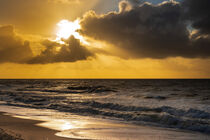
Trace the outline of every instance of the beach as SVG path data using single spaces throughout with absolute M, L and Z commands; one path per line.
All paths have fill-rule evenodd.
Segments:
M 210 0 L 0 0 L 0 140 L 210 140 L 210 9 Z
M 187 131 L 181 131 L 177 129 L 167 129 L 158 127 L 154 127 L 143 125 L 134 125 L 130 123 L 126 123 L 122 121 L 102 119 L 92 117 L 75 115 L 74 114 L 62 113 L 50 110 L 45 110 L 25 108 L 8 106 L 1 105 L 0 111 L 4 111 L 4 113 L 0 113 L 0 128 L 4 130 L 4 132 L 16 139 L 14 140 L 63 140 L 82 139 L 105 140 L 168 140 L 177 140 L 175 139 L 184 140 L 195 140 L 199 139 L 206 140 L 210 139 L 210 137 L 207 135 L 199 133 Z M 13 140 L 12 138 L 7 140 Z
M 41 123 L 41 121 L 32 120 L 28 119 L 23 119 L 15 117 L 9 116 L 11 115 L 3 115 L 6 113 L 1 112 L 0 115 L 0 128 L 2 129 L 0 137 L 0 139 L 11 140 L 68 140 L 66 139 L 68 138 L 64 138 L 56 136 L 55 133 L 58 131 L 50 129 L 42 127 L 35 125 L 36 124 Z M 5 135 L 6 134 L 8 135 Z
M 0 112 L 4 112 L 0 118 L 0 128 L 5 132 L 14 134 L 26 140 L 53 139 L 82 139 L 105 140 L 195 140 L 206 140 L 210 139 L 210 128 L 209 117 L 210 119 L 209 86 L 210 84 L 208 80 L 0 80 Z

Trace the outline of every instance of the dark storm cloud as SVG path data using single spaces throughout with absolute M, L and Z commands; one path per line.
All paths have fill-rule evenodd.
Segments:
M 31 55 L 33 55 L 28 41 L 25 41 L 19 37 L 15 34 L 13 26 L 9 25 L 5 25 L 7 26 L 0 26 L 0 63 L 9 62 L 23 63 L 27 61 L 33 56 Z
M 186 18 L 188 19 L 192 22 L 192 26 L 195 28 L 200 30 L 200 32 L 209 34 L 210 32 L 210 0 L 185 0 L 182 4 L 184 11 L 185 9 Z
M 198 16 L 195 11 L 191 12 L 192 10 L 198 10 L 205 6 L 203 4 L 191 4 L 199 0 L 186 0 L 183 5 L 179 3 L 171 1 L 162 3 L 157 5 L 153 5 L 148 3 L 144 3 L 129 10 L 120 10 L 120 13 L 113 12 L 103 15 L 96 15 L 93 11 L 86 14 L 81 22 L 82 27 L 81 34 L 97 39 L 95 40 L 102 40 L 112 44 L 117 47 L 126 51 L 128 55 L 127 57 L 136 58 L 143 58 L 145 57 L 154 58 L 178 57 L 177 56 L 192 58 L 197 57 L 209 57 L 210 48 L 210 44 L 209 37 L 201 35 L 195 38 L 191 38 L 191 36 L 187 28 L 188 24 L 187 23 L 188 18 L 192 19 L 193 27 L 200 30 L 208 31 L 210 24 L 206 24 L 203 26 L 196 21 Z M 202 21 L 206 20 L 208 13 L 205 9 L 201 14 Z M 124 4 L 120 3 L 120 9 L 128 9 L 129 5 L 125 3 Z M 207 4 L 207 0 L 204 0 L 204 3 Z M 196 5 L 199 7 L 196 9 Z M 209 21 L 204 21 L 207 23 Z
M 27 62 L 30 64 L 44 64 L 48 63 L 67 62 L 75 62 L 81 60 L 87 60 L 89 56 L 94 56 L 90 51 L 80 44 L 80 41 L 71 36 L 68 40 L 66 40 L 64 41 L 68 44 L 62 45 L 60 44 L 52 41 L 46 40 L 42 43 L 46 48 L 44 51 L 42 51 L 40 55 L 36 56 L 29 61 Z

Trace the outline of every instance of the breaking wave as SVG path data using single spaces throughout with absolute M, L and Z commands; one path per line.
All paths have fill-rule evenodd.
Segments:
M 147 84 L 143 83 L 142 85 L 138 85 L 139 89 L 134 86 L 130 89 L 122 82 L 121 88 L 118 84 L 114 88 L 110 88 L 116 83 L 107 81 L 98 83 L 109 86 L 102 86 L 95 83 L 97 81 L 91 81 L 88 86 L 88 82 L 75 84 L 63 82 L 59 81 L 57 84 L 46 80 L 45 83 L 33 82 L 29 84 L 26 82 L 24 86 L 22 86 L 24 82 L 15 82 L 15 84 L 0 84 L 0 100 L 5 102 L 8 105 L 44 109 L 52 109 L 64 112 L 69 112 L 84 115 L 89 115 L 97 117 L 103 117 L 128 121 L 137 124 L 153 125 L 162 127 L 183 129 L 187 130 L 196 131 L 208 134 L 210 133 L 210 114 L 209 110 L 203 110 L 191 107 L 189 108 L 180 108 L 164 103 L 169 100 L 177 101 L 177 105 L 179 102 L 180 96 L 187 101 L 193 101 L 196 99 L 203 101 L 200 95 L 195 93 L 198 88 L 189 90 L 190 89 L 185 90 L 176 85 L 176 87 L 172 84 L 165 86 L 160 86 L 159 89 L 151 84 L 153 83 Z M 208 96 L 209 88 L 205 87 L 199 90 L 203 93 L 203 97 L 207 98 Z M 145 102 L 148 104 L 141 104 L 129 105 L 129 100 L 134 101 Z M 160 104 L 156 106 L 148 106 L 152 102 L 156 102 Z M 170 90 L 167 88 L 171 86 Z M 178 82 L 180 86 L 183 86 Z M 186 96 L 188 95 L 194 95 L 192 96 Z M 208 106 L 210 105 L 206 104 L 204 105 Z M 135 84 L 135 82 L 131 84 Z

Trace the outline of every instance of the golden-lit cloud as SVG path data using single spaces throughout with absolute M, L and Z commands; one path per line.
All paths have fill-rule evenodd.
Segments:
M 57 40 L 53 41 L 54 40 L 45 40 L 40 42 L 40 47 L 41 45 L 43 49 L 39 49 L 42 52 L 33 54 L 32 48 L 33 48 L 37 47 L 31 47 L 30 42 L 25 40 L 17 35 L 14 30 L 14 27 L 10 25 L 6 25 L 4 26 L 0 26 L 0 63 L 10 62 L 15 63 L 39 64 L 53 63 L 64 62 L 75 62 L 81 60 L 87 60 L 90 56 L 94 57 L 94 54 L 90 51 L 82 43 L 83 40 L 79 38 L 78 39 L 76 38 L 78 34 L 75 32 L 66 37 L 64 33 L 63 35 L 65 36 L 58 36 L 60 40 L 60 41 Z M 62 41 L 64 43 L 59 42 Z
M 37 78 L 50 78 L 53 74 L 53 78 L 191 78 L 203 78 L 210 77 L 208 70 L 210 67 L 210 47 L 209 4 L 209 0 L 204 0 L 206 5 L 196 0 L 183 0 L 184 2 L 167 1 L 156 5 L 134 0 L 120 1 L 109 1 L 95 0 L 91 1 L 85 0 L 7 0 L 0 0 L 0 16 L 1 20 L 0 33 L 0 72 L 6 75 L 0 75 L 1 78 Z M 111 7 L 118 2 L 120 7 Z M 103 10 L 98 9 L 106 4 Z
M 81 44 L 80 40 L 75 38 L 74 36 L 70 36 L 68 39 L 64 40 L 64 44 L 57 43 L 56 41 L 45 40 L 42 44 L 46 47 L 45 48 L 39 55 L 35 56 L 26 63 L 33 64 L 45 64 L 49 63 L 68 62 L 75 62 L 81 60 L 86 60 L 90 57 L 94 57 L 94 54 Z
M 30 59 L 33 56 L 32 51 L 30 47 L 30 43 L 17 36 L 14 30 L 13 26 L 9 25 L 5 25 L 7 26 L 0 26 L 0 63 L 10 62 L 19 63 L 24 63 Z
M 199 26 L 195 34 L 190 34 L 187 23 L 188 17 L 184 19 L 185 13 L 182 9 L 186 7 L 191 3 L 193 4 L 194 0 L 185 0 L 184 3 L 180 3 L 172 1 L 162 3 L 155 5 L 148 3 L 143 3 L 139 6 L 133 5 L 138 3 L 135 1 L 130 2 L 126 1 L 121 1 L 119 4 L 119 12 L 115 11 L 99 15 L 92 11 L 88 12 L 80 19 L 74 21 L 64 20 L 63 19 L 57 23 L 58 29 L 56 35 L 56 39 L 48 44 L 42 44 L 45 49 L 41 51 L 39 56 L 35 56 L 29 63 L 43 63 L 66 62 L 74 62 L 78 60 L 85 60 L 90 56 L 94 56 L 96 53 L 117 56 L 123 58 L 130 58 L 134 59 L 143 58 L 147 58 L 162 59 L 170 57 L 202 58 L 206 58 L 209 57 L 209 50 L 210 38 L 208 32 L 203 35 Z M 80 54 L 81 58 L 78 57 L 74 59 L 73 57 L 72 50 L 77 46 L 76 52 Z M 65 55 L 65 57 L 69 56 L 71 58 L 62 60 L 61 56 L 57 55 L 61 52 L 72 55 Z M 103 47 L 94 47 L 97 46 L 102 46 L 104 41 L 107 46 Z M 66 43 L 66 40 L 70 40 L 70 42 Z M 193 18 L 189 18 L 189 20 L 193 20 Z M 35 59 L 38 60 L 39 57 L 39 61 L 34 61 Z M 186 15 L 190 15 L 188 12 Z M 57 61 L 56 58 L 60 58 Z

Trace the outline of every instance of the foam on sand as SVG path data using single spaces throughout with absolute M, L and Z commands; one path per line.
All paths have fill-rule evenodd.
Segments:
M 149 140 L 154 139 L 154 140 L 158 139 L 163 140 L 176 140 L 174 139 L 185 140 L 210 139 L 209 135 L 205 135 L 198 133 L 193 133 L 186 131 L 181 131 L 174 129 L 168 129 L 156 127 L 143 126 L 139 126 L 131 124 L 113 120 L 101 119 L 85 116 L 75 115 L 68 113 L 63 113 L 55 111 L 50 110 L 21 108 L 19 107 L 5 106 L 1 106 L 0 111 L 7 111 L 11 115 L 15 117 L 21 118 L 30 122 L 33 122 L 29 125 L 35 125 L 33 126 L 39 129 L 35 131 L 41 130 L 42 131 L 44 130 L 39 126 L 47 128 L 52 129 L 55 135 L 61 138 L 90 139 L 105 140 L 109 139 L 116 140 L 125 140 L 129 139 L 136 140 Z M 24 128 L 31 130 L 28 126 Z M 16 124 L 21 128 L 22 130 L 21 125 Z M 56 137 L 53 138 L 57 139 Z M 30 132 L 33 133 L 33 131 Z M 1 124 L 1 119 L 0 122 Z

